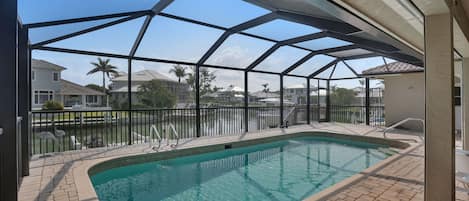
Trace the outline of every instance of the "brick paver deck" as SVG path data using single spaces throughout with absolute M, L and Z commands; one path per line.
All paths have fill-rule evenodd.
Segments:
M 413 140 L 413 146 L 384 164 L 380 165 L 370 172 L 362 172 L 359 178 L 346 185 L 334 188 L 329 192 L 321 196 L 321 200 L 341 200 L 348 201 L 357 200 L 361 201 L 374 200 L 386 201 L 397 200 L 415 201 L 423 199 L 424 159 L 424 148 L 419 137 L 404 135 L 404 131 L 397 131 L 389 135 L 390 138 L 405 140 Z M 36 159 L 31 160 L 30 176 L 24 178 L 20 189 L 19 196 L 19 201 L 76 201 L 80 199 L 72 170 L 85 161 L 116 156 L 146 153 L 150 151 L 148 145 L 136 145 L 127 147 L 99 149 L 57 154 L 51 157 Z M 288 129 L 290 132 L 309 130 L 321 130 L 341 133 L 382 137 L 382 133 L 374 128 L 369 127 L 343 124 L 325 123 L 311 126 L 300 126 Z M 283 131 L 274 130 L 260 133 L 255 133 L 242 136 L 234 136 L 209 139 L 199 139 L 181 143 L 181 146 L 198 146 L 223 140 L 246 138 L 279 134 Z M 458 201 L 469 200 L 469 191 L 465 189 L 458 182 L 456 197 Z M 161 149 L 169 149 L 165 147 Z

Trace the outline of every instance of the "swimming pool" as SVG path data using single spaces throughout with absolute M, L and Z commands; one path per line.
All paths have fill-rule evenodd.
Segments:
M 237 200 L 241 201 L 278 200 L 302 200 L 363 170 L 392 155 L 395 152 L 385 145 L 374 144 L 350 140 L 337 139 L 329 137 L 297 137 L 288 139 L 250 146 L 164 160 L 148 162 L 114 168 L 95 173 L 90 177 L 99 199 L 103 201 L 128 201 L 179 200 L 183 201 L 192 200 Z

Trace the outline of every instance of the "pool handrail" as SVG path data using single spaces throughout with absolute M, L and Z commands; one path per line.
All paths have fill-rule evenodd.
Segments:
M 156 148 L 160 148 L 161 144 L 162 138 L 156 126 L 154 125 L 152 125 L 150 129 L 150 135 L 152 138 L 154 133 L 155 134 L 158 140 L 158 147 Z M 152 147 L 152 144 L 150 140 L 149 146 Z
M 423 119 L 415 118 L 407 118 L 405 119 L 404 119 L 388 127 L 383 130 L 383 137 L 386 138 L 386 132 L 397 127 L 398 126 L 399 126 L 410 121 L 418 121 L 422 123 L 423 127 L 423 135 L 425 135 L 425 121 Z
M 179 136 L 173 124 L 171 123 L 169 123 L 168 127 L 172 130 L 167 132 L 171 133 L 170 134 L 172 133 L 176 138 L 176 146 L 178 145 L 179 141 Z M 168 136 L 166 136 L 167 138 L 167 145 L 169 145 L 169 140 Z

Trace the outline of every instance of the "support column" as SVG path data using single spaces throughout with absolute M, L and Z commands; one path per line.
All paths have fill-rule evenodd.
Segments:
M 283 127 L 284 125 L 284 121 L 283 123 L 284 117 L 284 113 L 283 109 L 284 111 L 283 102 L 283 75 L 280 75 L 280 127 Z
M 18 38 L 18 115 L 22 117 L 21 128 L 21 153 L 22 165 L 21 163 L 22 176 L 26 176 L 29 175 L 30 148 L 29 130 L 30 122 L 30 92 L 31 94 L 30 83 L 29 53 L 28 34 L 28 30 L 25 28 L 19 28 L 18 33 L 19 33 Z
M 128 115 L 128 145 L 131 145 L 132 143 L 132 99 L 131 84 L 132 77 L 131 79 L 132 69 L 132 60 L 130 59 L 128 59 L 128 81 L 127 85 L 128 89 L 127 88 L 128 98 L 128 109 L 127 107 Z
M 331 118 L 330 120 L 330 80 L 327 80 L 326 89 L 327 90 L 326 93 L 326 122 L 330 122 Z
M 462 88 L 461 92 L 462 92 L 461 96 L 462 116 L 461 123 L 462 131 L 463 149 L 465 150 L 469 150 L 469 97 L 469 58 L 463 58 L 462 63 L 462 71 L 461 88 Z
M 320 81 L 318 78 L 317 83 L 317 115 L 316 113 L 317 117 L 317 121 L 318 123 L 321 122 L 321 114 L 320 99 Z
M 199 137 L 201 136 L 201 129 L 200 122 L 201 124 L 200 117 L 200 66 L 197 65 L 195 68 L 195 86 L 196 110 L 196 136 Z
M 310 124 L 311 123 L 310 114 L 310 104 L 311 106 L 310 101 L 310 80 L 311 79 L 307 78 L 306 77 L 307 83 L 306 90 L 307 88 L 306 97 L 307 95 L 306 100 L 306 108 L 307 124 Z
M 244 119 L 245 129 L 244 127 L 245 132 L 248 132 L 249 130 L 249 123 L 248 106 L 249 102 L 248 83 L 248 71 L 245 71 L 244 74 Z
M 0 100 L 0 112 L 1 116 L 0 121 L 0 127 L 3 131 L 0 135 L 0 200 L 17 200 L 17 145 L 16 137 L 17 107 L 17 22 L 17 0 L 2 0 L 0 3 L 0 23 L 1 27 L 0 36 L 0 61 L 2 72 L 0 76 L 1 83 L 0 90 L 4 96 Z
M 455 149 L 454 126 L 454 111 L 453 88 L 454 83 L 453 56 L 453 35 L 452 16 L 450 12 L 447 13 L 430 15 L 425 16 L 425 201 L 450 201 L 455 199 L 455 168 L 454 153 Z
M 370 80 L 369 78 L 365 78 L 365 119 L 366 125 L 370 125 Z

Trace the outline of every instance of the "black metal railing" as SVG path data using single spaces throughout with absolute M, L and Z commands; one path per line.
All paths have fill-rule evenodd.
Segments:
M 197 137 L 197 126 L 196 121 L 197 115 L 195 107 L 186 109 L 151 109 L 119 110 L 69 111 L 32 111 L 31 132 L 31 154 L 37 154 L 102 147 L 117 146 L 132 144 L 146 143 L 156 141 L 157 136 L 152 135 L 152 127 L 156 128 L 164 139 L 170 125 L 173 126 L 181 139 L 193 138 Z M 241 134 L 246 130 L 245 107 L 211 107 L 200 109 L 200 136 L 215 136 Z M 307 124 L 307 105 L 297 105 L 293 106 L 283 106 L 284 120 L 280 121 L 280 106 L 252 106 L 247 108 L 248 128 L 250 132 L 280 127 L 281 122 L 291 125 Z M 342 106 L 332 105 L 330 111 L 331 121 L 358 124 L 365 123 L 365 106 Z M 370 106 L 370 125 L 375 126 L 384 125 L 384 106 Z M 310 105 L 310 121 L 318 121 L 320 109 L 317 105 Z M 129 134 L 129 125 L 131 130 Z
M 354 106 L 330 105 L 330 120 L 334 122 L 348 123 L 353 124 L 366 124 L 366 106 Z M 385 118 L 384 106 L 370 106 L 370 126 L 374 126 L 377 127 L 385 125 L 384 116 Z

